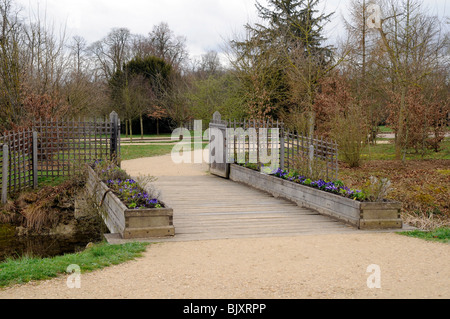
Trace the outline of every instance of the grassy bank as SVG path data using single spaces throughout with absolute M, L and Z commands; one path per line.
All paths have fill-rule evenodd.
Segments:
M 0 287 L 10 286 L 16 284 L 23 284 L 31 281 L 44 280 L 54 278 L 60 275 L 67 274 L 67 267 L 70 265 L 78 265 L 82 273 L 88 272 L 119 264 L 142 256 L 148 244 L 144 243 L 132 243 L 121 245 L 110 245 L 106 243 L 101 243 L 88 248 L 82 252 L 49 258 L 44 258 L 22 257 L 18 259 L 9 259 L 0 264 Z
M 402 235 L 423 239 L 429 241 L 445 243 L 450 243 L 450 228 L 448 227 L 444 227 L 442 228 L 438 228 L 434 230 L 430 231 L 426 231 L 416 230 L 407 232 L 399 233 Z

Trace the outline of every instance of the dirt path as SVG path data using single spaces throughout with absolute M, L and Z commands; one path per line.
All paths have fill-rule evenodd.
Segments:
M 81 289 L 71 289 L 67 287 L 67 276 L 48 281 L 24 285 L 0 290 L 0 299 L 11 298 L 95 298 L 118 299 L 128 298 L 161 299 L 223 299 L 227 298 L 264 299 L 345 298 L 450 298 L 450 245 L 429 242 L 392 233 L 366 233 L 360 234 L 309 235 L 293 237 L 257 238 L 163 243 L 151 245 L 142 258 L 124 264 L 81 275 Z M 187 165 L 177 166 L 171 163 L 169 156 L 129 161 L 122 166 L 133 175 L 138 173 L 165 176 L 205 174 L 205 165 Z M 380 288 L 369 288 L 367 281 L 379 273 Z M 378 265 L 379 272 L 367 272 L 369 265 Z

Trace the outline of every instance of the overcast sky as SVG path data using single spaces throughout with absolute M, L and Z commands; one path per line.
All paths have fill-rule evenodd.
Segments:
M 38 5 L 41 15 L 46 13 L 48 21 L 53 21 L 55 26 L 66 25 L 69 36 L 78 35 L 84 37 L 89 44 L 106 36 L 111 29 L 117 27 L 124 27 L 129 29 L 132 33 L 146 35 L 152 30 L 153 26 L 162 22 L 166 22 L 176 35 L 186 36 L 188 49 L 191 57 L 198 56 L 210 50 L 220 51 L 225 39 L 231 39 L 235 33 L 242 33 L 244 24 L 257 21 L 257 14 L 255 6 L 255 0 L 124 0 L 16 0 L 17 3 L 23 7 L 23 14 L 30 15 L 36 14 Z M 341 17 L 346 14 L 349 0 L 321 0 L 320 3 L 325 13 L 335 12 L 334 18 L 327 26 L 327 38 L 336 38 L 342 32 L 341 23 Z M 441 15 L 448 14 L 450 3 L 446 4 L 447 0 L 423 0 L 433 12 Z M 266 0 L 260 0 L 260 4 L 267 4 Z

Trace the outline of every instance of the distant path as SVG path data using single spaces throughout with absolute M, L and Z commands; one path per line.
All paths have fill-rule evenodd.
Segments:
M 393 133 L 380 133 L 376 136 L 379 138 L 391 139 L 395 139 L 395 134 Z M 450 132 L 447 132 L 443 135 L 446 137 L 450 137 Z

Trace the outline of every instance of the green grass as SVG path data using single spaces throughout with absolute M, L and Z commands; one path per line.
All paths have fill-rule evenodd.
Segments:
M 101 269 L 112 265 L 116 265 L 142 256 L 148 244 L 144 243 L 130 243 L 122 245 L 112 245 L 105 243 L 101 243 L 89 248 L 82 252 L 74 254 L 68 254 L 51 258 L 42 258 L 22 257 L 18 259 L 8 259 L 4 262 L 0 264 L 0 287 L 10 286 L 16 284 L 23 284 L 31 281 L 46 280 L 65 274 L 69 265 L 78 265 L 83 273 Z
M 144 138 L 170 138 L 172 134 L 170 133 L 163 133 L 159 135 L 154 134 L 150 135 L 146 134 L 143 135 Z M 133 134 L 132 138 L 135 140 L 141 139 L 141 135 L 139 134 Z M 121 134 L 121 138 L 124 139 L 124 138 L 129 138 L 129 135 L 128 137 L 124 134 Z
M 38 183 L 39 187 L 53 186 L 57 186 L 63 183 L 69 179 L 70 179 L 70 176 L 49 177 L 45 176 L 39 176 L 38 179 Z
M 130 160 L 140 158 L 159 156 L 170 154 L 174 146 L 175 145 L 134 145 L 132 146 L 121 146 L 121 160 Z
M 399 233 L 399 234 L 407 236 L 412 237 L 423 239 L 428 241 L 432 241 L 444 243 L 450 243 L 450 228 L 446 227 L 442 228 L 439 228 L 432 231 L 423 231 L 417 230 Z
M 382 133 L 394 133 L 394 132 L 391 127 L 385 126 L 379 126 L 379 132 Z M 450 127 L 446 127 L 447 131 L 450 131 Z M 433 131 L 432 127 L 431 129 L 430 127 L 430 131 Z
M 395 144 L 378 144 L 376 145 L 371 145 L 365 147 L 362 153 L 362 158 L 365 160 L 395 160 Z M 431 150 L 426 151 L 423 157 L 421 153 L 417 153 L 413 150 L 409 150 L 406 155 L 406 160 L 439 159 L 450 159 L 450 139 L 447 138 L 442 142 L 441 147 L 441 151 L 437 153 Z
M 138 139 L 134 139 L 131 141 L 122 141 L 122 143 L 131 144 L 175 144 L 179 142 L 178 140 L 172 141 L 171 140 L 165 141 L 146 140 L 144 140 Z
M 121 145 L 121 160 L 129 160 L 141 158 L 160 156 L 166 155 L 171 153 L 176 143 L 175 144 L 163 145 L 138 145 L 140 144 L 132 145 Z M 207 142 L 203 142 L 203 148 L 205 148 L 210 144 Z M 194 143 L 192 143 L 192 151 L 194 148 Z
M 393 133 L 393 130 L 390 128 L 386 126 L 379 126 L 379 129 L 380 133 Z
M 172 133 L 161 133 L 160 135 L 152 134 L 144 134 L 143 137 L 148 139 L 149 138 L 170 138 L 172 135 Z M 132 137 L 133 140 L 137 140 L 141 139 L 141 135 L 139 134 L 133 134 Z M 129 138 L 130 136 L 127 137 L 125 134 L 121 134 L 121 138 L 123 139 L 125 138 Z M 194 136 L 194 131 L 192 130 L 193 131 L 189 131 L 192 137 Z

